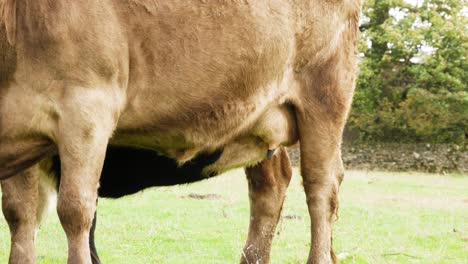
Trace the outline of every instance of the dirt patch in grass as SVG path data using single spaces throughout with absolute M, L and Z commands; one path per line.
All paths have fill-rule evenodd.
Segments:
M 183 198 L 188 199 L 205 200 L 218 200 L 222 198 L 222 196 L 218 194 L 200 194 L 190 193 L 190 194 L 182 196 L 180 197 Z
M 282 217 L 284 218 L 282 219 L 289 220 L 302 220 L 302 217 L 298 215 L 286 215 Z

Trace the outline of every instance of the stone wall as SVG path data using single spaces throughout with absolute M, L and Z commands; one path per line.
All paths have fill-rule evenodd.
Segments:
M 456 145 L 440 144 L 407 144 L 385 143 L 369 145 L 355 145 L 347 144 L 343 145 L 342 151 L 343 161 L 347 169 L 376 170 L 399 171 L 418 171 L 438 173 L 455 172 L 468 174 L 468 151 Z M 292 147 L 289 152 L 293 164 L 298 165 L 300 161 L 298 147 Z

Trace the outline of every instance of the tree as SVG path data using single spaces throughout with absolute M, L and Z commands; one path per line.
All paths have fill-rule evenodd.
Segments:
M 363 4 L 363 16 L 360 28 L 362 33 L 359 45 L 361 58 L 359 75 L 353 108 L 348 128 L 358 132 L 363 140 L 419 142 L 453 142 L 465 144 L 468 125 L 468 66 L 467 55 L 468 41 L 467 37 L 468 19 L 466 0 L 421 0 L 421 5 L 415 6 L 400 0 L 369 0 Z

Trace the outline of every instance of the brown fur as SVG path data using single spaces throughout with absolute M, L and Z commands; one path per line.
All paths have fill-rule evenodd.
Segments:
M 120 1 L 114 0 L 96 1 L 2 0 L 4 36 L 0 36 L 3 62 L 15 64 L 3 71 L 0 84 L 0 178 L 10 177 L 57 150 L 62 160 L 62 180 L 59 193 L 58 212 L 69 242 L 69 263 L 89 263 L 88 232 L 94 211 L 98 180 L 107 143 L 153 149 L 184 162 L 200 152 L 224 148 L 223 156 L 210 169 L 219 171 L 236 167 L 256 164 L 264 159 L 268 149 L 279 144 L 288 145 L 300 139 L 302 160 L 301 168 L 312 224 L 312 241 L 308 263 L 331 263 L 331 228 L 339 179 L 337 168 L 342 131 L 351 102 L 356 68 L 355 55 L 359 0 L 321 0 L 223 1 L 219 3 L 135 0 Z M 6 39 L 14 46 L 15 62 L 12 49 L 7 46 Z
M 13 46 L 15 45 L 16 39 L 16 0 L 3 0 L 0 4 L 0 20 L 2 20 L 4 24 L 4 27 L 6 31 L 6 36 L 9 43 Z
M 15 49 L 11 46 L 7 40 L 6 35 L 6 28 L 2 25 L 2 21 L 0 19 L 0 87 L 5 86 L 11 81 L 16 68 L 16 54 Z M 0 12 L 1 15 L 1 9 Z

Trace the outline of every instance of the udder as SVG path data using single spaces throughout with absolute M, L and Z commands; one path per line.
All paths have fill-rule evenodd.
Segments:
M 258 120 L 251 129 L 234 140 L 224 145 L 222 154 L 218 161 L 206 168 L 205 172 L 222 172 L 234 168 L 250 166 L 268 158 L 269 154 L 273 154 L 279 146 L 289 146 L 294 144 L 298 141 L 298 137 L 296 121 L 293 108 L 287 105 L 282 105 L 268 109 Z

